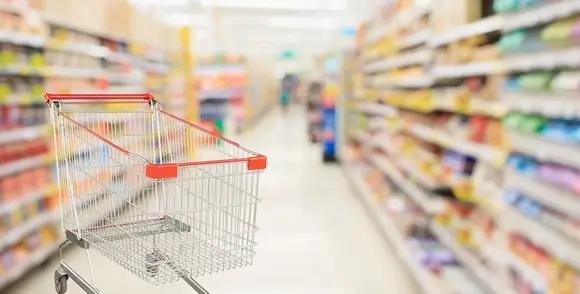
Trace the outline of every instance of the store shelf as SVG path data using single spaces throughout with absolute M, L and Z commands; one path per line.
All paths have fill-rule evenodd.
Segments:
M 42 248 L 38 249 L 25 261 L 19 264 L 7 272 L 0 275 L 0 289 L 2 289 L 16 281 L 26 273 L 31 270 L 39 266 L 50 257 L 54 255 L 59 249 L 60 244 L 56 243 L 51 245 L 45 246 Z
M 435 90 L 429 100 L 425 100 L 417 105 L 413 105 L 412 100 L 407 99 L 401 104 L 394 105 L 397 107 L 412 110 L 419 112 L 445 111 L 470 115 L 475 114 L 483 115 L 500 118 L 507 114 L 508 109 L 504 100 L 487 100 L 479 98 L 476 96 L 461 104 L 457 103 L 456 97 L 460 93 L 440 93 L 436 90 Z
M 576 168 L 580 168 L 580 149 L 577 144 L 572 144 L 563 142 L 553 141 L 534 134 L 529 134 L 513 130 L 508 130 L 508 135 L 511 145 L 512 150 L 534 157 L 541 161 L 549 161 L 575 167 Z
M 576 268 L 580 268 L 580 255 L 578 254 L 578 244 L 571 240 L 565 237 L 560 233 L 542 224 L 527 217 L 513 209 L 506 209 L 505 213 L 501 217 L 501 224 L 507 228 L 507 229 L 514 230 L 525 236 L 531 241 L 537 245 L 542 247 L 555 257 L 566 262 Z
M 12 142 L 18 141 L 31 140 L 39 138 L 48 133 L 48 127 L 45 125 L 40 125 L 38 126 L 34 126 L 18 128 L 8 130 L 4 130 L 0 131 L 2 134 L 0 137 L 0 144 L 6 144 Z
M 36 48 L 41 48 L 45 46 L 46 41 L 44 38 L 37 36 L 32 36 L 19 33 L 12 31 L 0 30 L 0 42 L 5 43 L 9 43 L 17 45 L 28 46 Z
M 429 30 L 425 29 L 420 31 L 419 31 L 403 39 L 399 45 L 398 46 L 399 50 L 403 50 L 408 48 L 417 46 L 421 45 L 429 40 L 431 33 Z
M 506 15 L 503 27 L 503 31 L 510 31 L 523 28 L 528 28 L 547 23 L 574 15 L 580 12 L 580 1 L 576 0 L 563 0 L 561 1 L 551 1 L 550 3 L 546 3 L 538 7 L 524 10 L 520 12 L 511 13 Z
M 510 72 L 526 72 L 534 70 L 549 70 L 559 68 L 573 68 L 580 67 L 580 47 L 575 47 L 573 48 L 558 50 L 557 49 L 533 53 L 520 53 L 507 56 L 503 58 L 504 70 Z
M 41 264 L 57 252 L 60 244 L 56 244 L 44 248 L 37 251 L 25 261 L 18 265 L 7 273 L 0 276 L 0 289 L 2 289 L 20 278 L 29 271 Z M 27 222 L 18 228 L 9 232 L 0 241 L 0 250 L 17 242 L 27 235 L 44 225 L 60 220 L 60 209 L 56 209 L 55 211 L 46 212 L 39 216 Z M 105 203 L 105 207 L 108 209 L 108 214 L 115 214 L 127 204 L 126 200 L 119 197 L 117 203 Z M 139 195 L 143 191 L 150 189 L 153 185 L 148 183 L 138 189 L 137 188 L 135 195 Z M 102 220 L 98 220 L 95 224 L 101 224 Z M 84 204 L 83 203 L 76 204 L 80 207 Z
M 378 77 L 374 79 L 371 84 L 373 88 L 378 89 L 388 89 L 392 87 L 409 88 L 423 88 L 431 86 L 434 82 L 432 78 L 427 76 L 418 76 L 416 77 L 401 77 L 397 78 L 387 77 Z
M 461 245 L 454 239 L 452 235 L 441 226 L 432 222 L 431 227 L 432 231 L 438 238 L 440 242 L 441 242 L 453 251 L 455 255 L 462 264 L 464 266 L 477 278 L 481 285 L 483 285 L 489 290 L 485 293 L 507 294 L 512 292 L 506 285 L 502 285 L 499 278 L 494 275 L 470 250 Z
M 110 59 L 111 51 L 107 48 L 102 46 L 89 44 L 75 43 L 71 42 L 54 40 L 50 40 L 44 39 L 42 45 L 38 47 L 44 47 L 50 49 L 79 54 L 81 54 L 97 58 L 105 58 L 111 61 L 115 61 L 114 59 Z
M 486 182 L 482 182 L 478 179 L 473 181 L 474 189 L 472 197 L 473 197 L 475 202 L 489 213 L 494 216 L 500 213 L 503 209 L 505 205 L 503 201 L 503 188 L 498 185 L 494 183 Z
M 370 52 L 365 52 L 362 57 L 365 63 L 372 63 L 377 61 L 382 58 L 383 58 L 382 56 L 383 54 L 377 51 L 372 51 Z
M 107 76 L 107 72 L 101 69 L 87 68 L 77 68 L 55 67 L 35 67 L 30 65 L 24 64 L 10 64 L 0 69 L 0 74 L 7 75 L 39 76 L 40 77 L 61 77 L 84 78 L 103 78 Z
M 34 202 L 39 200 L 47 196 L 52 192 L 56 190 L 56 186 L 51 186 L 49 187 L 36 190 L 19 197 L 15 200 L 0 203 L 0 216 L 13 211 L 21 207 L 25 204 Z
M 580 118 L 580 101 L 579 101 L 576 93 L 541 92 L 513 91 L 505 90 L 501 93 L 501 97 L 506 108 L 512 111 L 516 111 L 526 113 L 530 113 L 541 114 L 548 117 L 567 118 L 573 119 Z
M 50 162 L 51 155 L 47 154 L 48 155 L 43 155 L 25 158 L 0 165 L 0 177 L 4 177 L 4 176 L 28 169 L 34 167 L 40 166 L 49 162 Z
M 130 64 L 145 70 L 162 74 L 167 74 L 171 70 L 169 66 L 162 64 L 158 64 L 143 59 L 143 57 L 136 56 L 126 53 L 114 52 L 104 46 L 63 41 L 47 39 L 43 37 L 39 36 L 28 35 L 11 31 L 0 31 L 0 42 L 24 46 L 28 46 L 38 48 L 43 48 L 85 55 L 97 58 L 103 58 L 111 62 L 114 62 Z
M 505 171 L 504 188 L 518 191 L 531 198 L 545 205 L 569 216 L 576 216 L 580 210 L 580 195 L 573 192 L 562 189 L 548 183 L 543 182 L 538 179 L 523 175 L 509 167 L 506 167 Z
M 535 285 L 540 288 L 545 289 L 547 283 L 547 279 L 543 276 L 529 264 L 527 263 L 514 253 L 510 252 L 504 252 L 502 255 L 503 260 L 506 261 L 507 265 L 515 270 L 523 277 L 529 282 L 533 283 Z
M 16 243 L 26 236 L 33 232 L 42 226 L 47 224 L 56 222 L 60 217 L 60 209 L 55 209 L 55 210 L 43 212 L 31 219 L 26 221 L 19 226 L 10 230 L 5 234 L 4 234 L 0 240 L 0 251 L 4 250 L 3 249 Z
M 401 55 L 388 57 L 383 60 L 378 61 L 368 64 L 365 68 L 366 73 L 376 73 L 385 72 L 393 69 L 415 65 L 422 65 L 431 63 L 434 55 L 434 52 L 428 49 L 420 49 L 415 51 L 402 54 Z
M 379 140 L 375 136 L 373 144 L 374 146 L 380 148 L 384 152 L 389 155 L 390 163 L 397 168 L 403 170 L 407 176 L 414 181 L 418 182 L 422 187 L 427 189 L 431 191 L 439 189 L 444 188 L 439 182 L 432 178 L 428 177 L 424 174 L 420 172 L 418 168 L 404 156 L 400 155 L 400 151 L 395 147 L 391 145 L 390 140 Z M 374 139 L 368 138 L 369 141 Z
M 385 156 L 374 155 L 370 159 L 375 166 L 387 176 L 416 203 L 428 214 L 434 214 L 439 213 L 445 209 L 446 205 L 444 201 L 431 195 L 419 187 L 396 168 L 394 164 Z
M 392 117 L 396 115 L 397 114 L 397 110 L 389 105 L 376 103 L 366 102 L 362 102 L 356 105 L 358 110 L 364 113 L 381 116 L 388 117 Z
M 238 95 L 242 95 L 244 91 L 244 89 L 227 89 L 223 90 L 200 90 L 198 93 L 199 98 L 203 100 L 212 99 L 220 99 L 227 100 L 233 98 L 233 96 Z
M 489 33 L 501 30 L 504 24 L 504 18 L 501 16 L 492 16 L 469 24 L 443 33 L 439 35 L 434 36 L 429 39 L 428 44 L 431 47 L 438 47 L 464 39 Z
M 434 110 L 443 110 L 458 113 L 472 115 L 476 114 L 489 116 L 498 118 L 502 118 L 506 114 L 508 109 L 506 106 L 505 101 L 501 100 L 487 100 L 479 98 L 476 96 L 464 104 L 458 105 L 452 97 L 435 97 L 433 103 Z
M 485 115 L 498 118 L 502 118 L 507 114 L 509 107 L 505 104 L 503 100 L 491 100 L 479 99 L 475 98 L 470 100 L 468 109 L 468 113 L 472 114 L 476 114 Z
M 433 178 L 431 178 L 420 172 L 418 168 L 411 162 L 408 161 L 407 158 L 396 158 L 397 163 L 396 166 L 400 168 L 404 171 L 406 175 L 414 181 L 420 184 L 420 186 L 431 191 L 445 188 L 445 186 L 440 183 Z
M 429 142 L 436 144 L 445 148 L 454 150 L 461 153 L 492 163 L 497 166 L 503 165 L 507 156 L 507 152 L 488 146 L 463 140 L 452 136 L 443 131 L 433 128 L 416 124 L 406 127 L 406 130 L 412 134 Z
M 469 182 L 469 201 L 477 206 L 478 213 L 486 214 L 497 226 L 493 231 L 495 258 L 491 258 L 481 248 L 487 246 L 489 241 L 477 239 L 477 250 L 462 246 L 445 227 L 432 223 L 432 230 L 444 244 L 454 251 L 457 257 L 488 290 L 484 293 L 513 294 L 516 289 L 508 289 L 518 282 L 506 271 L 506 265 L 515 269 L 529 282 L 547 291 L 558 291 L 549 278 L 514 253 L 504 244 L 516 231 L 525 236 L 533 243 L 549 251 L 552 258 L 572 267 L 577 271 L 580 267 L 580 254 L 577 254 L 580 238 L 573 228 L 572 220 L 562 219 L 561 213 L 575 218 L 580 210 L 580 192 L 569 190 L 535 177 L 520 173 L 505 164 L 510 152 L 526 154 L 545 163 L 560 164 L 580 169 L 580 144 L 571 139 L 558 139 L 556 134 L 538 134 L 511 129 L 500 121 L 512 112 L 542 115 L 551 121 L 565 119 L 572 123 L 580 119 L 580 103 L 575 92 L 511 90 L 501 85 L 504 76 L 514 82 L 532 81 L 532 72 L 575 71 L 580 70 L 580 47 L 574 40 L 574 34 L 566 31 L 571 29 L 572 23 L 557 25 L 555 21 L 568 19 L 572 21 L 580 15 L 580 0 L 536 1 L 532 3 L 512 5 L 520 7 L 518 11 L 503 13 L 463 25 L 466 15 L 475 11 L 488 15 L 482 7 L 470 6 L 470 13 L 451 10 L 456 0 L 447 0 L 433 6 L 430 21 L 423 29 L 432 31 L 426 41 L 418 37 L 417 43 L 428 48 L 440 59 L 414 63 L 427 66 L 422 69 L 388 71 L 405 65 L 406 52 L 358 69 L 364 81 L 357 86 L 363 97 L 380 99 L 400 112 L 401 118 L 397 123 L 406 134 L 463 155 L 444 154 L 440 160 L 469 160 L 465 155 L 477 158 L 472 175 L 457 179 Z M 410 148 L 406 158 L 395 148 L 377 140 L 374 145 L 388 150 L 389 158 L 363 148 L 362 152 L 406 194 L 426 210 L 427 192 L 433 185 L 429 178 L 421 177 L 420 168 L 413 169 L 415 158 L 422 158 L 421 154 L 414 152 L 419 148 Z M 398 36 L 400 40 L 385 40 L 372 49 L 393 49 L 393 44 L 404 50 L 406 40 L 398 30 L 406 13 L 403 8 L 388 10 L 394 22 L 387 24 L 371 21 L 369 30 L 382 31 L 383 35 Z M 521 211 L 503 199 L 507 191 L 518 191 L 551 211 L 535 217 L 524 213 L 523 201 Z M 481 51 L 482 58 L 475 58 L 469 63 L 459 63 L 461 58 L 454 54 L 463 47 L 490 49 Z M 487 125 L 486 140 L 474 142 L 465 134 L 466 124 L 471 127 Z M 495 140 L 489 131 L 501 128 L 508 134 L 504 145 L 487 143 Z M 491 54 L 494 49 L 502 49 L 502 58 L 485 61 L 483 55 Z M 557 82 L 573 84 L 575 76 L 570 74 Z M 464 18 L 450 23 L 445 19 L 458 13 Z M 520 29 L 522 34 L 509 40 L 507 33 Z M 417 124 L 422 121 L 441 121 L 445 126 L 436 126 L 430 123 Z M 517 48 L 503 48 L 503 41 L 512 41 Z M 479 94 L 467 93 L 465 89 L 481 88 Z M 454 188 L 455 178 L 443 184 Z M 373 17 L 384 18 L 382 10 Z M 372 112 L 372 104 L 363 106 Z M 549 24 L 551 32 L 542 30 Z M 516 43 L 525 36 L 524 44 Z M 437 27 L 448 29 L 438 33 Z M 501 34 L 502 44 L 496 43 Z M 436 160 L 434 167 L 443 164 Z M 462 191 L 454 189 L 458 196 Z
M 453 65 L 439 65 L 434 67 L 430 73 L 433 78 L 438 79 L 442 79 L 463 78 L 468 77 L 502 73 L 504 70 L 503 63 L 500 61 L 491 61 L 487 62 L 479 62 L 463 64 Z
M 387 238 L 392 244 L 399 256 L 409 269 L 423 293 L 430 294 L 450 294 L 453 292 L 448 290 L 443 283 L 436 280 L 427 269 L 421 266 L 415 255 L 412 252 L 408 243 L 387 214 L 386 211 L 380 209 L 377 205 L 373 204 L 372 197 L 373 192 L 364 181 L 361 175 L 356 172 L 356 167 L 345 165 L 344 167 L 346 175 L 367 209 L 380 228 Z

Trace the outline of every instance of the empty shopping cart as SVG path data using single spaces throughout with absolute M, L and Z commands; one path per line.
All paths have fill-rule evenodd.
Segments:
M 95 250 L 133 274 L 151 284 L 158 285 L 183 280 L 199 293 L 209 293 L 192 278 L 252 264 L 254 254 L 259 177 L 266 167 L 266 157 L 245 148 L 234 142 L 166 112 L 150 94 L 119 94 L 113 95 L 83 94 L 46 94 L 45 98 L 50 109 L 57 163 L 62 225 L 67 240 L 62 245 L 75 244 L 86 250 L 87 261 L 90 267 L 91 279 L 87 280 L 72 269 L 62 258 L 54 277 L 56 291 L 60 294 L 67 292 L 67 282 L 69 277 L 87 293 L 99 293 L 93 273 L 89 250 Z

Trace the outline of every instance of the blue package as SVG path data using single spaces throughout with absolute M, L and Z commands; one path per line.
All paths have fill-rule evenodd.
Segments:
M 510 190 L 506 190 L 504 193 L 504 195 L 503 199 L 506 204 L 517 206 L 518 202 L 522 199 L 522 195 L 519 192 Z
M 453 151 L 449 151 L 444 154 L 443 160 L 443 165 L 453 171 L 465 175 L 471 175 L 476 162 L 476 159 L 472 157 L 463 155 Z
M 540 216 L 542 212 L 542 205 L 539 203 L 529 198 L 523 198 L 519 203 L 517 206 L 524 214 L 531 217 L 536 218 Z
M 535 159 L 530 157 L 517 154 L 511 154 L 507 161 L 507 164 L 514 169 L 522 174 L 534 177 L 536 176 L 539 168 L 539 163 Z
M 580 121 L 571 121 L 570 124 L 569 129 L 570 127 L 570 141 L 574 143 L 580 143 Z
M 519 81 L 520 80 L 516 78 L 512 78 L 510 79 L 505 81 L 503 87 L 508 90 L 519 90 L 520 88 Z
M 511 167 L 515 169 L 519 166 L 520 160 L 521 157 L 519 155 L 515 154 L 510 154 L 506 162 L 507 166 Z
M 541 135 L 550 139 L 558 141 L 570 141 L 573 131 L 572 124 L 564 120 L 560 120 L 552 119 L 547 122 L 541 132 Z
M 520 0 L 520 9 L 533 7 L 543 3 L 544 2 L 546 2 L 543 0 Z

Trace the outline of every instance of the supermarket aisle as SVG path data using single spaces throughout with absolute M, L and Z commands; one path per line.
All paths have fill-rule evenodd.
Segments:
M 385 241 L 370 219 L 349 186 L 338 166 L 326 166 L 321 163 L 319 149 L 307 143 L 304 118 L 302 109 L 293 109 L 288 117 L 283 117 L 276 111 L 264 118 L 254 131 L 238 139 L 243 145 L 266 154 L 269 158 L 268 169 L 261 179 L 261 196 L 264 200 L 260 206 L 258 224 L 261 230 L 258 234 L 258 253 L 253 266 L 204 277 L 197 279 L 213 294 L 288 294 L 292 293 L 311 294 L 331 293 L 336 294 L 414 294 L 412 283 L 398 263 L 395 256 L 385 245 Z M 92 257 L 98 286 L 102 293 L 110 294 L 117 293 L 194 293 L 184 282 L 156 288 L 145 283 L 95 253 Z M 7 294 L 53 293 L 52 275 L 57 263 L 56 259 L 46 267 L 28 276 L 25 281 L 8 290 Z M 84 252 L 74 247 L 65 254 L 65 259 L 76 268 L 87 269 Z M 82 293 L 76 285 L 69 283 L 69 294 Z

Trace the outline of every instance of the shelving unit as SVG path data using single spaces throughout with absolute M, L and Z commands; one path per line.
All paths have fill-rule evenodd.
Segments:
M 209 129 L 216 131 L 217 133 L 224 134 L 226 127 L 226 122 L 228 117 L 232 117 L 237 129 L 242 124 L 245 118 L 245 109 L 250 83 L 246 67 L 244 58 L 235 56 L 210 56 L 199 59 L 195 74 L 197 82 L 199 101 L 200 99 L 200 118 L 203 124 Z
M 576 40 L 580 19 L 580 1 L 433 0 L 429 1 L 396 1 L 378 9 L 379 13 L 362 26 L 357 37 L 357 73 L 352 77 L 356 86 L 349 100 L 345 102 L 348 139 L 342 149 L 349 155 L 345 168 L 362 172 L 371 191 L 379 201 L 365 203 L 376 210 L 405 195 L 405 212 L 393 218 L 412 219 L 404 228 L 406 238 L 425 238 L 449 250 L 463 270 L 483 293 L 526 293 L 523 288 L 542 293 L 569 293 L 579 290 L 574 280 L 580 276 L 579 254 L 572 251 L 580 244 L 578 228 L 578 176 L 580 143 L 575 136 L 579 128 L 579 103 L 575 100 L 578 90 L 580 59 Z M 458 281 L 453 276 L 439 274 L 434 277 L 441 283 L 452 285 Z M 441 260 L 437 273 L 450 267 Z M 420 263 L 416 260 L 404 260 L 413 267 Z
M 59 199 L 54 168 L 55 162 L 51 127 L 42 95 L 46 92 L 69 93 L 130 93 L 149 92 L 156 96 L 167 109 L 183 108 L 185 98 L 184 89 L 186 83 L 167 79 L 181 74 L 181 58 L 175 59 L 169 56 L 180 55 L 179 28 L 171 27 L 159 22 L 151 15 L 133 8 L 125 1 L 92 0 L 82 1 L 0 1 L 0 260 L 0 291 L 57 252 L 58 245 L 61 241 Z M 123 124 L 123 118 L 109 119 L 99 124 Z M 109 207 L 112 213 L 121 209 L 123 202 Z M 89 179 L 79 179 L 79 186 L 89 186 Z M 98 201 L 103 192 L 95 191 L 93 201 Z M 90 176 L 104 180 L 105 175 L 98 174 Z M 78 155 L 88 150 L 76 150 Z
M 435 279 L 429 271 L 419 265 L 407 241 L 402 233 L 390 219 L 387 214 L 373 203 L 373 192 L 365 181 L 360 173 L 356 171 L 358 167 L 352 166 L 347 166 L 346 171 L 347 177 L 362 200 L 366 208 L 376 221 L 382 230 L 382 231 L 392 244 L 402 261 L 409 269 L 415 279 L 420 282 L 418 285 L 424 293 L 435 294 L 452 293 L 452 290 L 441 284 Z

